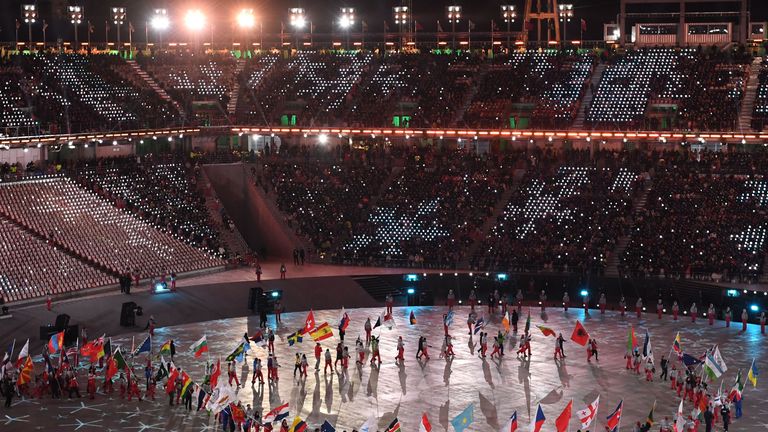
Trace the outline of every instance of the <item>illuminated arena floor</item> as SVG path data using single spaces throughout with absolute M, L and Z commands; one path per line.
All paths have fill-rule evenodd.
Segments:
M 536 309 L 532 318 L 533 359 L 529 364 L 515 358 L 516 337 L 512 336 L 506 347 L 507 356 L 501 361 L 479 359 L 477 338 L 470 339 L 466 327 L 467 307 L 458 308 L 452 330 L 457 357 L 451 362 L 438 358 L 445 307 L 395 308 L 396 327 L 391 330 L 380 328 L 383 363 L 379 369 L 351 364 L 347 374 L 313 372 L 312 341 L 289 347 L 284 337 L 303 324 L 307 312 L 284 314 L 276 350 L 281 365 L 279 386 L 250 387 L 250 363 L 242 371 L 240 381 L 248 384 L 237 393 L 240 400 L 266 411 L 288 401 L 291 419 L 298 414 L 314 429 L 326 419 L 340 431 L 359 428 L 370 415 L 376 418 L 381 431 L 397 416 L 405 431 L 416 431 L 422 412 L 426 412 L 436 430 L 453 430 L 449 422 L 470 404 L 475 405 L 474 420 L 468 431 L 495 431 L 517 410 L 522 431 L 527 429 L 532 414 L 540 402 L 547 419 L 543 431 L 554 431 L 554 420 L 571 398 L 575 401 L 571 430 L 579 428 L 574 413 L 600 395 L 598 421 L 590 430 L 603 430 L 606 416 L 624 399 L 623 425 L 628 430 L 635 421 L 645 419 L 655 399 L 657 421 L 675 413 L 679 400 L 665 382 L 650 382 L 623 369 L 628 325 L 634 325 L 641 343 L 646 329 L 650 332 L 657 361 L 669 352 L 675 333 L 680 330 L 683 348 L 697 357 L 714 344 L 718 344 L 729 370 L 723 377 L 726 392 L 732 386 L 738 368 L 745 374 L 754 356 L 761 371 L 766 369 L 766 339 L 753 324 L 744 335 L 740 333 L 740 324 L 727 329 L 717 320 L 713 328 L 701 319 L 694 325 L 689 320 L 674 322 L 667 315 L 660 321 L 650 314 L 639 321 L 633 315 L 623 319 L 611 311 L 602 316 L 596 310 L 585 320 L 583 310 L 550 310 L 543 318 Z M 180 407 L 169 408 L 167 398 L 160 396 L 156 402 L 131 402 L 98 394 L 96 400 L 16 400 L 12 409 L 0 409 L 0 424 L 4 431 L 28 430 L 175 431 L 205 431 L 216 426 L 204 411 L 188 413 Z M 185 348 L 206 333 L 212 357 L 229 354 L 244 333 L 253 334 L 257 326 L 256 318 L 236 318 L 158 329 L 153 344 L 155 352 L 166 339 L 174 338 L 180 351 L 174 362 L 189 372 L 193 380 L 202 381 L 205 357 L 196 360 Z M 581 319 L 600 347 L 600 362 L 587 363 L 584 349 L 569 341 L 566 345 L 567 360 L 559 367 L 552 359 L 554 339 L 545 337 L 535 326 L 544 324 L 569 338 L 576 319 Z M 755 390 L 749 384 L 744 394 L 744 418 L 734 421 L 732 431 L 768 430 L 768 395 L 764 378 Z M 354 356 L 354 341 L 368 316 L 374 321 L 381 309 L 348 309 L 351 320 L 346 339 Z M 292 378 L 294 353 L 305 352 L 310 360 L 310 375 L 304 381 Z M 418 336 L 427 336 L 432 358 L 425 364 L 417 363 L 415 356 Z M 397 335 L 402 335 L 406 344 L 406 365 L 401 368 L 394 363 Z M 315 311 L 316 322 L 327 321 L 336 328 L 340 310 Z M 486 330 L 493 335 L 501 325 L 499 313 L 489 317 L 484 309 L 477 309 L 489 321 Z M 131 336 L 112 338 L 116 342 L 130 348 Z M 334 351 L 337 335 L 322 344 Z M 255 354 L 265 360 L 265 349 L 255 348 L 248 357 Z M 415 312 L 417 325 L 408 324 L 410 310 Z M 137 366 L 146 361 L 143 354 L 136 361 Z M 692 408 L 690 401 L 685 406 L 686 415 Z M 144 336 L 136 336 L 137 345 Z

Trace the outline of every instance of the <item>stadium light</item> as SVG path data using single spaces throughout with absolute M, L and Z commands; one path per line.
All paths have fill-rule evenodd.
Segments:
M 461 18 L 462 7 L 457 5 L 452 5 L 454 6 L 448 6 L 446 7 L 447 13 L 447 17 L 449 21 L 449 23 L 454 23 L 458 22 Z
M 558 13 L 560 21 L 563 22 L 563 41 L 567 40 L 567 30 L 568 24 L 571 20 L 574 15 L 573 8 L 573 4 L 558 4 Z
M 751 304 L 753 305 L 750 305 L 750 310 L 753 312 L 758 312 L 759 310 L 759 306 L 755 304 Z
M 112 13 L 113 22 L 117 27 L 117 42 L 118 50 L 120 50 L 121 44 L 121 28 L 126 18 L 126 7 L 114 7 L 111 9 Z
M 167 9 L 161 8 L 159 9 L 155 9 L 153 14 L 150 20 L 150 24 L 153 29 L 157 31 L 162 31 L 167 30 L 170 26 L 170 21 L 168 17 Z
M 22 17 L 24 21 L 28 27 L 28 36 L 29 46 L 32 50 L 32 26 L 36 21 L 38 17 L 37 7 L 33 4 L 23 4 L 22 7 Z
M 501 15 L 503 19 L 506 23 L 514 22 L 516 18 L 516 9 L 515 5 L 501 5 Z
M 201 30 L 205 27 L 206 23 L 206 16 L 201 10 L 197 9 L 192 9 L 186 12 L 184 20 L 186 26 L 189 30 L 197 32 Z
M 409 14 L 409 8 L 406 6 L 397 6 L 393 8 L 393 13 L 395 24 L 400 25 L 406 24 L 408 20 Z
M 237 16 L 237 22 L 240 27 L 244 29 L 250 29 L 254 27 L 256 22 L 255 16 L 254 9 L 250 8 L 247 8 L 240 11 Z
M 301 29 L 305 27 L 307 22 L 306 13 L 304 8 L 289 8 L 290 18 L 290 25 L 297 29 Z
M 78 27 L 82 22 L 84 14 L 84 10 L 82 6 L 68 6 L 68 14 L 70 21 L 74 28 L 75 38 L 75 42 L 76 50 L 79 45 L 78 34 Z
M 339 25 L 342 29 L 349 30 L 355 23 L 355 12 L 354 8 L 348 7 L 340 7 Z

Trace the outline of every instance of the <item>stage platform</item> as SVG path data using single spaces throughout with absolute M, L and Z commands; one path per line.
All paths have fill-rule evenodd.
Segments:
M 311 340 L 289 348 L 285 337 L 305 323 L 306 311 L 284 314 L 275 348 L 281 366 L 279 386 L 250 387 L 251 357 L 267 358 L 264 348 L 253 348 L 239 378 L 246 386 L 238 391 L 238 399 L 264 411 L 289 402 L 291 418 L 299 414 L 313 429 L 327 419 L 338 431 L 358 429 L 368 417 L 374 417 L 381 431 L 397 416 L 404 431 L 416 431 L 421 414 L 426 411 L 435 430 L 453 430 L 450 420 L 474 403 L 474 421 L 469 431 L 497 431 L 516 410 L 522 430 L 526 430 L 539 402 L 547 419 L 543 431 L 554 431 L 554 420 L 571 398 L 575 402 L 571 430 L 579 429 L 574 413 L 600 395 L 600 406 L 596 422 L 590 430 L 603 430 L 606 416 L 624 399 L 622 430 L 629 430 L 636 420 L 644 420 L 656 400 L 655 420 L 673 416 L 680 401 L 664 381 L 645 382 L 645 378 L 624 370 L 628 326 L 633 325 L 641 343 L 648 329 L 657 361 L 669 352 L 676 333 L 680 331 L 683 349 L 697 357 L 717 343 L 728 368 L 723 380 L 724 391 L 729 391 L 740 368 L 745 376 L 753 358 L 757 358 L 759 370 L 766 370 L 766 340 L 758 326 L 750 325 L 746 333 L 740 333 L 740 323 L 727 328 L 718 320 L 711 328 L 704 319 L 692 324 L 689 319 L 675 322 L 667 315 L 660 321 L 653 315 L 620 317 L 617 313 L 592 310 L 587 318 L 582 310 L 548 309 L 546 315 L 532 309 L 532 361 L 518 360 L 513 352 L 518 340 L 514 334 L 508 339 L 504 360 L 479 359 L 477 338 L 468 336 L 466 321 L 469 307 L 457 307 L 452 333 L 457 357 L 450 362 L 437 357 L 443 334 L 442 319 L 446 307 L 394 308 L 395 328 L 374 330 L 381 335 L 382 366 L 375 368 L 351 364 L 347 373 L 315 371 Z M 187 412 L 181 407 L 169 407 L 167 398 L 160 396 L 157 401 L 130 402 L 97 394 L 96 400 L 16 400 L 11 410 L 0 409 L 2 431 L 43 430 L 72 431 L 202 431 L 215 429 L 213 420 L 203 412 Z M 152 345 L 156 353 L 165 340 L 173 338 L 179 350 L 174 363 L 188 371 L 194 381 L 202 381 L 206 356 L 196 360 L 185 348 L 205 334 L 213 357 L 225 356 L 237 346 L 244 333 L 254 334 L 258 324 L 255 316 L 186 324 L 158 329 Z M 577 319 L 582 321 L 590 335 L 598 340 L 600 361 L 587 362 L 585 349 L 570 341 L 566 343 L 567 360 L 557 364 L 552 358 L 555 339 L 543 335 L 536 325 L 545 325 L 569 338 Z M 744 393 L 744 417 L 732 423 L 731 431 L 768 430 L 768 392 L 762 379 L 755 390 L 748 383 Z M 363 335 L 363 323 L 368 316 L 374 321 L 383 308 L 346 309 L 352 319 L 345 338 L 353 354 L 356 335 Z M 308 378 L 301 380 L 292 378 L 294 354 L 306 352 L 311 364 Z M 427 363 L 416 362 L 415 355 L 419 335 L 427 336 L 432 358 Z M 341 311 L 331 309 L 314 311 L 317 324 L 326 321 L 336 329 Z M 501 314 L 477 308 L 488 323 L 485 330 L 494 335 L 501 326 Z M 406 345 L 405 366 L 394 364 L 397 336 L 403 336 Z M 113 337 L 113 341 L 129 349 L 133 335 Z M 333 351 L 339 337 L 334 330 L 334 337 L 321 343 Z M 410 326 L 408 316 L 412 310 L 418 323 Z M 145 363 L 146 354 L 136 358 L 136 366 Z M 720 379 L 710 386 L 714 394 L 720 385 Z M 691 413 L 692 403 L 685 402 L 685 414 Z M 137 345 L 144 336 L 134 333 Z M 527 307 L 519 324 L 523 327 Z

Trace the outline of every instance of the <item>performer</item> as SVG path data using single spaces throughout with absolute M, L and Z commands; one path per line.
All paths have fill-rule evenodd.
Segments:
M 642 318 L 642 307 L 643 305 L 642 298 L 638 298 L 638 299 L 635 306 L 636 314 L 637 318 L 640 319 Z
M 495 356 L 501 358 L 501 356 L 499 342 L 497 339 L 494 339 L 492 352 L 490 356 L 492 360 Z
M 477 297 L 476 293 L 474 289 L 472 289 L 469 295 L 468 302 L 471 308 L 471 310 L 473 313 L 475 309 L 475 305 L 477 302 Z
M 365 335 L 365 342 L 367 346 L 370 342 L 371 338 L 372 326 L 371 322 L 370 317 L 368 317 L 364 325 Z
M 510 319 L 513 329 L 514 333 L 517 334 L 518 330 L 518 326 L 519 316 L 518 311 L 513 309 Z
M 633 354 L 634 357 L 633 362 L 634 370 L 637 375 L 640 375 L 641 358 L 640 354 L 638 350 L 635 350 Z
M 253 364 L 253 372 L 252 385 L 255 384 L 256 380 L 258 379 L 260 385 L 264 383 L 262 371 L 262 365 L 261 361 L 258 357 L 254 357 Z
M 361 365 L 363 364 L 365 357 L 365 348 L 363 343 L 359 336 L 358 337 L 356 341 L 356 347 L 357 357 L 356 364 Z
M 761 334 L 765 335 L 766 318 L 764 310 L 762 313 L 761 311 L 760 322 L 761 330 Z
M 343 366 L 343 344 L 339 343 L 338 342 L 336 349 L 336 358 L 334 362 L 334 367 L 338 369 L 338 364 L 341 362 Z
M 333 372 L 334 368 L 332 356 L 329 348 L 326 348 L 325 355 L 324 354 L 325 360 L 324 373 L 328 373 L 327 372 L 330 367 L 331 372 Z
M 590 298 L 588 294 L 583 297 L 583 304 L 584 312 L 585 316 L 589 315 L 589 308 Z
M 564 352 L 564 342 L 565 340 L 562 334 L 563 333 L 559 333 L 557 340 L 557 344 L 559 347 L 560 354 L 563 359 L 567 357 Z
M 522 291 L 519 287 L 516 294 L 516 295 L 517 308 L 518 314 L 521 313 L 522 305 L 524 298 Z
M 228 368 L 229 384 L 231 386 L 233 379 L 238 387 L 240 387 L 239 379 L 237 375 L 237 368 L 236 363 L 237 362 L 233 361 L 228 364 Z
M 397 349 L 398 353 L 395 359 L 396 363 L 400 362 L 404 364 L 404 343 L 401 335 L 400 337 L 399 335 L 397 345 Z
M 671 372 L 670 376 L 671 386 L 670 384 L 670 389 L 675 390 L 677 386 L 677 383 L 678 371 L 675 364 L 673 363 Z
M 428 354 L 427 343 L 426 337 L 420 335 L 417 352 L 416 358 L 417 356 L 417 360 L 421 360 L 422 356 L 426 358 L 426 360 L 429 360 L 430 358 Z
M 370 361 L 371 365 L 375 365 L 374 364 L 378 359 L 378 364 L 381 364 L 381 359 L 379 349 L 379 338 L 377 337 L 373 337 L 371 341 L 371 352 L 372 352 Z
M 260 264 L 257 263 L 255 269 L 255 273 L 257 278 L 257 282 L 261 282 L 262 269 L 260 265 Z
M 278 326 L 281 322 L 281 315 L 283 311 L 283 307 L 279 298 L 275 301 L 274 306 L 274 311 L 276 318 L 276 322 Z
M 295 357 L 294 369 L 293 374 L 294 378 L 296 377 L 296 373 L 301 371 L 301 354 L 296 352 Z
M 625 352 L 624 358 L 626 359 L 626 364 L 625 369 L 628 370 L 632 370 L 633 368 L 633 353 L 630 349 Z
M 653 380 L 653 375 L 655 371 L 655 368 L 652 361 L 650 357 L 649 356 L 646 360 L 645 368 L 646 380 L 648 382 L 652 382 Z
M 319 372 L 319 366 L 321 361 L 322 353 L 322 348 L 319 342 L 317 342 L 315 347 L 314 350 L 314 354 L 316 361 L 315 370 Z M 358 335 L 358 340 L 360 339 Z
M 746 332 L 747 331 L 748 315 L 746 308 L 744 308 L 741 315 L 742 323 L 742 332 Z
M 619 303 L 620 316 L 623 318 L 624 316 L 625 318 L 626 306 L 626 302 L 624 296 L 621 296 Z
M 452 289 L 449 289 L 449 291 L 447 297 L 447 301 L 448 309 L 449 311 L 453 309 L 455 302 L 455 295 Z
M 306 378 L 307 376 L 308 361 L 307 360 L 306 354 L 302 354 L 301 362 L 301 366 L 300 377 L 302 377 Z
M 96 388 L 96 384 L 95 379 L 96 379 L 95 370 L 93 366 L 90 367 L 88 374 L 87 387 L 87 391 L 91 400 L 95 399 Z
M 697 309 L 695 301 L 691 306 L 690 311 L 692 323 L 694 323 L 696 322 L 697 314 Z
M 732 317 L 732 313 L 730 307 L 731 306 L 727 306 L 726 310 L 724 314 L 725 324 L 726 322 L 726 328 L 729 328 L 730 326 L 731 321 Z
M 607 304 L 607 299 L 605 293 L 601 293 L 599 299 L 599 306 L 601 311 L 601 315 L 604 315 L 606 310 Z
M 656 309 L 658 318 L 660 320 L 662 319 L 663 307 L 663 303 L 661 298 L 660 297 L 657 301 Z
M 454 350 L 453 349 L 452 338 L 449 334 L 445 336 L 446 342 L 446 347 L 445 355 L 446 360 L 450 356 L 452 360 L 455 356 Z
M 469 333 L 468 333 L 471 337 L 472 335 L 473 326 L 476 322 L 476 315 L 474 311 L 470 311 L 469 316 L 468 314 L 467 324 Z
M 391 315 L 392 313 L 394 300 L 392 294 L 390 293 L 386 296 L 385 300 L 386 312 L 387 315 Z
M 714 322 L 715 314 L 715 309 L 712 303 L 709 307 L 707 313 L 707 315 L 708 321 L 710 326 L 713 326 Z
M 539 297 L 539 301 L 541 308 L 541 312 L 544 313 L 546 308 L 547 295 L 546 294 L 545 290 L 542 289 L 540 294 Z
M 481 359 L 486 357 L 487 347 L 487 333 L 481 331 L 480 334 L 480 355 Z
M 661 372 L 659 379 L 664 379 L 662 380 L 666 381 L 668 377 L 668 369 L 669 361 L 663 354 L 660 363 L 662 371 Z
M 563 296 L 563 306 L 564 312 L 567 312 L 570 305 L 570 300 L 568 292 L 566 291 Z
M 672 310 L 673 316 L 673 320 L 676 321 L 678 320 L 679 310 L 679 306 L 677 301 L 675 300 L 673 303 Z

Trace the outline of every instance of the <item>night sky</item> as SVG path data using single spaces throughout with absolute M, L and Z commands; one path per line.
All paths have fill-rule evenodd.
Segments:
M 171 31 L 181 35 L 175 40 L 184 40 L 183 28 L 180 22 L 184 11 L 193 7 L 202 9 L 207 13 L 216 33 L 225 41 L 234 27 L 232 23 L 237 10 L 245 6 L 255 8 L 258 17 L 264 17 L 264 31 L 276 33 L 280 31 L 280 20 L 287 22 L 287 8 L 299 6 L 306 8 L 309 17 L 318 32 L 329 32 L 340 7 L 351 6 L 357 9 L 358 20 L 366 21 L 369 32 L 382 32 L 384 19 L 388 21 L 392 32 L 396 28 L 392 21 L 392 7 L 399 4 L 399 0 L 60 0 L 39 0 L 40 19 L 48 21 L 47 39 L 50 43 L 60 36 L 66 40 L 72 39 L 73 30 L 66 16 L 67 4 L 85 6 L 85 20 L 90 20 L 96 29 L 92 36 L 93 41 L 104 41 L 105 21 L 110 14 L 109 9 L 114 6 L 125 6 L 128 10 L 128 21 L 132 22 L 135 28 L 134 39 L 143 43 L 145 23 L 152 9 L 156 7 L 168 8 L 173 23 Z M 475 21 L 477 31 L 489 31 L 491 19 L 495 19 L 499 28 L 506 28 L 501 23 L 499 8 L 500 4 L 515 4 L 520 11 L 524 5 L 524 0 L 414 0 L 414 17 L 427 33 L 436 30 L 436 21 L 440 18 L 443 29 L 449 29 L 445 15 L 445 5 L 460 4 L 464 10 L 464 16 Z M 600 39 L 602 35 L 602 23 L 615 21 L 619 4 L 619 0 L 571 0 L 575 7 L 576 18 L 569 29 L 569 39 L 578 32 L 578 21 L 581 17 L 587 21 L 587 30 L 583 39 Z M 20 17 L 21 4 L 35 1 L 0 0 L 0 28 L 2 41 L 13 41 L 15 37 L 15 20 Z M 768 19 L 768 0 L 751 0 L 752 21 Z M 42 24 L 33 26 L 33 39 L 42 41 Z M 25 25 L 19 30 L 21 40 L 27 40 L 27 29 Z M 85 36 L 86 27 L 84 23 L 80 28 L 81 41 Z M 511 30 L 519 30 L 522 22 L 519 18 Z M 115 38 L 115 27 L 110 30 L 110 40 Z M 127 24 L 123 30 L 123 40 L 127 39 Z M 466 20 L 458 28 L 466 30 Z

